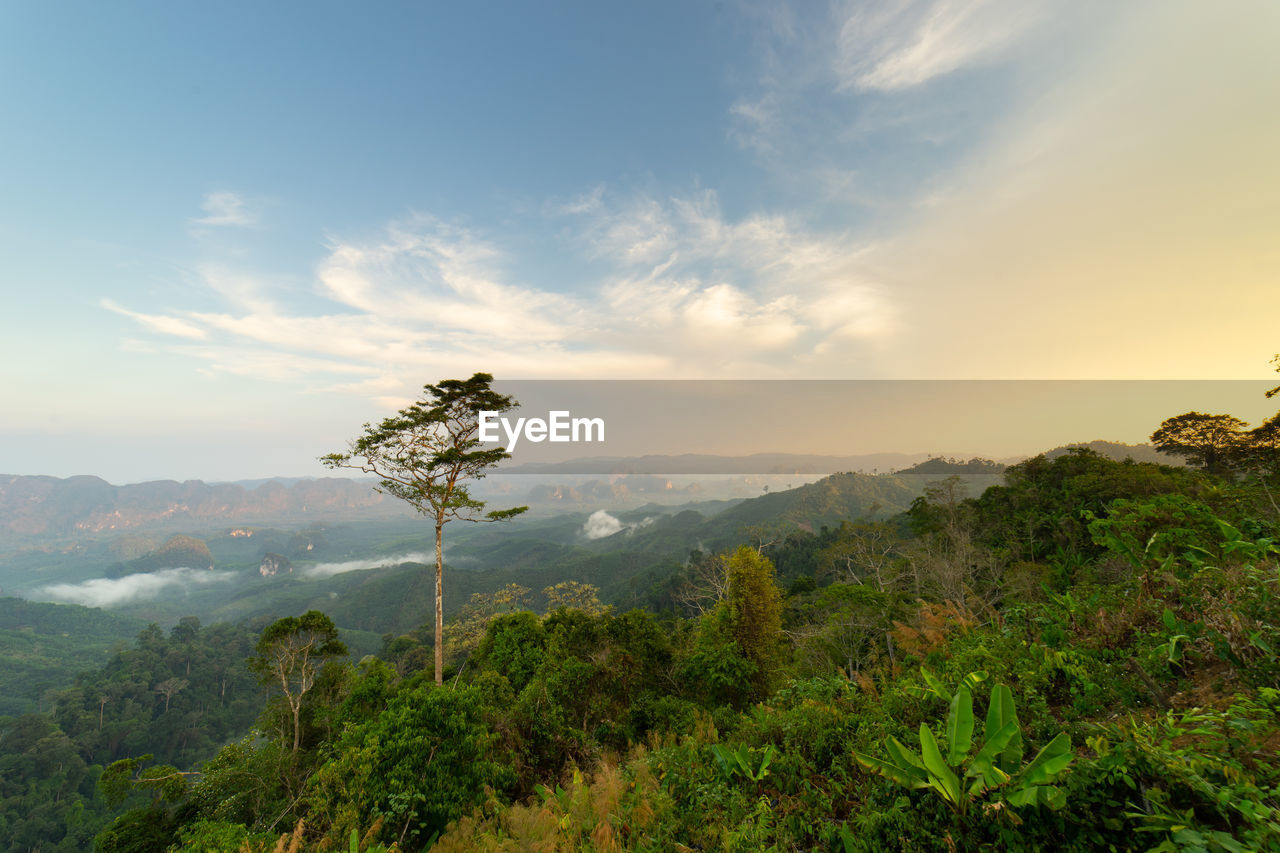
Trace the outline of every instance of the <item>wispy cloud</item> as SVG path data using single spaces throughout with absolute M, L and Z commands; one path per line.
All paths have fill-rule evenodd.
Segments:
M 302 574 L 310 578 L 325 578 L 344 573 L 397 566 L 406 563 L 426 563 L 430 559 L 427 554 L 415 552 L 402 555 L 332 563 L 320 563 L 303 570 Z
M 783 216 L 754 216 L 735 221 L 725 218 L 712 191 L 663 200 L 646 196 L 617 197 L 601 186 L 554 214 L 565 222 L 565 250 L 606 273 L 563 292 L 526 284 L 509 271 L 518 263 L 494 238 L 421 214 L 390 224 L 382 238 L 371 241 L 334 240 L 317 267 L 311 292 L 333 307 L 320 314 L 298 309 L 295 285 L 213 264 L 196 266 L 200 282 L 226 305 L 222 310 L 142 313 L 105 301 L 103 307 L 134 318 L 148 331 L 201 343 L 169 346 L 169 351 L 200 360 L 206 376 L 233 375 L 286 383 L 306 379 L 311 389 L 363 394 L 385 403 L 411 396 L 425 376 L 481 364 L 505 377 L 661 377 L 678 365 L 706 375 L 723 375 L 726 370 L 748 377 L 784 369 L 791 358 L 813 356 L 832 338 L 874 339 L 890 332 L 894 313 L 886 294 L 858 266 L 862 248 L 845 234 L 812 233 Z
M 193 587 L 227 582 L 235 577 L 235 573 L 202 569 L 174 568 L 151 573 L 139 573 L 114 579 L 98 578 L 75 584 L 55 584 L 39 588 L 34 591 L 36 595 L 92 607 L 110 608 L 137 601 L 151 600 L 166 592 L 185 591 Z
M 996 61 L 1046 14 L 1046 4 L 1041 0 L 888 0 L 870 3 L 861 2 L 847 7 L 840 25 L 834 68 L 842 88 L 893 91 L 918 86 L 955 71 Z
M 202 203 L 203 216 L 192 220 L 193 224 L 214 227 L 249 227 L 257 224 L 259 220 L 257 212 L 251 209 L 245 199 L 235 192 L 220 191 L 207 194 Z
M 984 132 L 1000 117 L 1023 79 L 1040 79 L 1028 71 L 1039 54 L 1051 31 L 1060 44 L 1076 44 L 1078 29 L 1058 26 L 1067 13 L 1046 0 L 849 0 L 820 9 L 810 5 L 801 13 L 763 16 L 754 85 L 746 85 L 727 109 L 727 137 L 775 176 L 778 189 L 800 207 L 822 206 L 836 216 L 877 217 L 910 207 L 956 159 L 981 142 Z M 1007 75 L 973 74 L 953 85 L 935 85 L 964 72 L 1006 65 Z
M 165 335 L 200 340 L 206 339 L 209 335 L 205 330 L 179 317 L 168 315 L 150 314 L 129 310 L 108 299 L 103 299 L 98 303 L 101 307 L 118 314 L 129 317 L 150 331 Z M 132 340 L 130 346 L 135 347 L 140 343 Z
M 469 231 L 426 216 L 418 216 L 390 225 L 386 240 L 375 244 L 335 242 L 328 258 L 320 266 L 319 279 L 327 296 L 345 307 L 374 316 L 399 318 L 437 330 L 505 340 L 558 341 L 581 307 L 559 295 L 505 282 L 497 265 L 503 254 L 492 244 L 476 237 Z
M 930 204 L 868 260 L 896 272 L 901 306 L 912 318 L 911 331 L 894 341 L 892 354 L 903 373 L 941 377 L 1204 378 L 1251 375 L 1265 360 L 1280 310 L 1280 259 L 1274 238 L 1275 194 L 1280 178 L 1274 154 L 1280 142 L 1280 66 L 1273 35 L 1280 31 L 1280 6 L 1264 3 L 1212 4 L 1125 4 L 1087 49 L 1075 55 L 1077 69 L 1000 121 L 988 142 L 954 167 Z M 1249 305 L 1225 323 L 1205 322 L 1206 305 Z M 1170 345 L 1174 340 L 1195 340 L 1195 346 Z
M 602 290 L 613 315 L 626 317 L 628 329 L 637 336 L 651 339 L 660 333 L 664 346 L 680 348 L 682 355 L 730 349 L 749 360 L 762 356 L 772 359 L 791 350 L 813 352 L 827 337 L 874 338 L 893 333 L 895 314 L 890 297 L 860 260 L 868 247 L 848 234 L 812 234 L 782 216 L 753 216 L 733 223 L 722 215 L 715 192 L 704 192 L 662 204 L 648 198 L 600 216 L 586 232 L 594 253 L 612 258 L 623 271 Z

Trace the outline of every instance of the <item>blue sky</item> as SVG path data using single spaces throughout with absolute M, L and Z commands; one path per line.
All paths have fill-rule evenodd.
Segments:
M 1037 0 L 889 0 L 845 3 L 444 4 L 228 3 L 9 3 L 0 8 L 0 382 L 0 472 L 100 475 L 116 481 L 321 474 L 313 459 L 413 398 L 423 383 L 486 369 L 502 378 L 1266 378 L 1280 312 L 1280 57 L 1280 7 L 1271 2 L 1048 3 Z

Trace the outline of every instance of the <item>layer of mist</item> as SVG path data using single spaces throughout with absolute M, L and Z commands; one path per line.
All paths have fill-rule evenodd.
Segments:
M 414 552 L 396 556 L 378 557 L 369 559 L 327 563 L 320 563 L 302 570 L 302 574 L 309 578 L 323 578 L 354 571 L 360 571 L 397 566 L 406 563 L 421 563 L 434 562 L 434 558 L 420 552 Z
M 236 577 L 234 572 L 187 568 L 172 568 L 150 573 L 138 573 L 115 579 L 97 578 L 73 584 L 65 583 L 40 587 L 34 591 L 35 596 L 87 606 L 107 608 L 140 601 L 148 601 L 173 590 L 187 591 L 194 587 L 226 582 Z

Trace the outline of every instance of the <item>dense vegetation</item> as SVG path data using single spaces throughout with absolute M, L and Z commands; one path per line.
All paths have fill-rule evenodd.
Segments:
M 1011 466 L 1002 484 L 971 498 L 958 477 L 936 482 L 903 513 L 888 519 L 826 517 L 840 477 L 806 491 L 814 517 L 769 518 L 757 508 L 740 513 L 739 546 L 694 552 L 670 573 L 646 575 L 648 610 L 603 606 L 593 586 L 541 577 L 474 594 L 445 630 L 445 685 L 435 686 L 431 626 L 386 636 L 379 655 L 345 659 L 330 618 L 318 612 L 249 629 L 184 623 L 166 637 L 156 629 L 57 698 L 53 711 L 0 722 L 0 834 L 17 850 L 99 850 L 685 850 L 1280 850 L 1280 522 L 1276 466 L 1259 465 L 1256 445 L 1248 467 L 1202 470 L 1109 460 L 1085 449 Z
M 105 666 L 77 677 L 72 686 L 45 693 L 46 712 L 0 719 L 0 835 L 12 850 L 87 850 L 115 806 L 98 793 L 95 786 L 104 767 L 118 760 L 148 754 L 161 761 L 189 768 L 208 758 L 230 739 L 241 737 L 260 714 L 265 694 L 244 663 L 256 638 L 248 629 L 224 625 L 202 627 L 196 619 L 185 619 L 166 634 L 154 625 L 143 630 L 132 648 L 115 653 Z M 64 618 L 68 608 L 43 605 Z
M 56 605 L 13 598 L 0 598 L 0 715 L 14 715 L 43 710 L 45 691 L 74 682 L 76 674 L 103 664 L 117 646 L 122 648 L 145 626 L 139 620 L 77 605 Z

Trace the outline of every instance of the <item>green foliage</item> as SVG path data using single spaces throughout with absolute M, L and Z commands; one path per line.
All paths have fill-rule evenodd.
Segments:
M 476 652 L 474 665 L 482 669 L 493 669 L 505 675 L 513 690 L 520 692 L 542 666 L 545 656 L 544 652 L 547 642 L 547 633 L 537 616 L 527 611 L 497 617 L 491 622 Z
M 252 645 L 252 634 L 229 625 L 204 627 L 189 618 L 167 635 L 155 625 L 143 631 L 130 648 L 120 650 L 98 669 L 81 674 L 74 685 L 49 693 L 45 700 L 53 712 L 0 719 L 0 837 L 10 838 L 24 850 L 81 851 L 91 848 L 93 838 L 113 814 L 96 786 L 104 767 L 133 755 L 152 753 L 157 764 L 185 770 L 231 738 L 241 736 L 261 710 L 261 693 L 243 662 Z M 121 844 L 129 826 L 149 834 L 157 822 L 138 813 L 114 828 L 112 837 Z M 155 687 L 170 680 L 189 683 L 166 699 Z M 137 805 L 150 797 L 151 791 L 131 795 L 124 805 Z M 90 637 L 98 612 L 88 611 Z M 58 608 L 59 619 L 81 608 Z
M 905 688 L 909 694 L 923 697 L 934 696 L 947 703 L 951 703 L 954 697 L 952 692 L 944 685 L 942 681 L 927 668 L 922 666 L 920 670 L 921 676 L 925 683 L 924 687 L 909 685 Z M 960 686 L 972 693 L 980 683 L 988 679 L 988 673 L 984 671 L 974 671 L 965 675 L 961 681 Z
M 736 708 L 744 707 L 762 680 L 758 665 L 746 657 L 729 632 L 726 613 L 716 610 L 702 618 L 694 648 L 677 665 L 677 674 L 681 681 L 690 685 L 695 697 L 708 704 L 730 706 Z
M 200 777 L 192 786 L 186 805 L 193 818 L 210 822 L 242 825 L 250 831 L 264 831 L 275 823 L 286 810 L 292 797 L 287 786 L 290 755 L 286 745 L 250 735 L 225 746 L 212 758 L 202 764 Z
M 716 744 L 712 744 L 710 750 L 722 775 L 728 780 L 741 776 L 753 782 L 761 782 L 768 774 L 768 768 L 775 754 L 773 745 L 769 745 L 757 756 L 754 750 L 745 745 L 740 745 L 736 750 Z
M 1014 561 L 1045 561 L 1075 554 L 1090 560 L 1102 554 L 1104 549 L 1094 543 L 1081 512 L 1088 511 L 1095 517 L 1104 517 L 1111 502 L 1119 498 L 1134 499 L 1174 493 L 1195 497 L 1209 488 L 1203 477 L 1196 472 L 1148 463 L 1114 462 L 1083 447 L 1052 460 L 1039 456 L 1010 467 L 1006 473 L 1006 485 L 989 488 L 973 503 L 975 539 Z
M 1105 518 L 1099 518 L 1090 513 L 1085 516 L 1094 542 L 1122 555 L 1138 573 L 1150 576 L 1152 572 L 1167 569 L 1174 559 L 1192 551 L 1215 557 L 1221 554 L 1215 547 L 1220 538 L 1220 520 L 1214 510 L 1200 502 L 1182 495 L 1173 494 L 1141 499 L 1117 499 L 1108 505 Z
M 93 849 L 97 853 L 153 853 L 167 849 L 173 841 L 176 824 L 169 811 L 158 806 L 131 809 L 113 820 L 95 837 Z
M 250 843 L 250 833 L 243 825 L 217 821 L 201 820 L 184 824 L 177 833 L 177 842 L 170 850 L 190 851 L 190 853 L 226 853 L 239 850 Z
M 420 685 L 400 692 L 379 716 L 347 730 L 335 744 L 330 760 L 313 776 L 307 794 L 311 812 L 328 824 L 324 833 L 336 843 L 345 842 L 350 832 L 369 816 L 383 820 L 380 841 L 397 843 L 406 850 L 423 849 L 432 837 L 483 800 L 487 789 L 504 790 L 516 784 L 511 762 L 486 719 L 490 713 L 482 694 L 474 688 L 441 688 Z
M 125 759 L 114 762 L 104 770 L 98 780 L 98 787 L 109 806 L 115 806 L 124 802 L 134 790 L 152 790 L 154 802 L 177 802 L 185 796 L 188 790 L 187 775 L 171 765 L 144 766 L 154 758 L 148 754 L 137 758 Z
M 1165 420 L 1149 439 L 1158 450 L 1185 457 L 1190 464 L 1203 468 L 1209 473 L 1220 474 L 1229 470 L 1232 458 L 1244 442 L 1243 428 L 1248 424 L 1230 415 L 1212 415 L 1195 412 L 1190 412 Z
M 773 563 L 750 546 L 741 546 L 729 556 L 726 562 L 726 588 L 723 605 L 727 618 L 727 630 L 744 658 L 754 666 L 757 694 L 762 695 L 767 692 L 773 673 L 778 666 L 783 638 L 781 623 L 782 593 L 776 584 Z
M 1136 721 L 1102 724 L 1088 742 L 1097 756 L 1083 770 L 1095 785 L 1128 807 L 1111 821 L 1118 831 L 1150 833 L 1163 839 L 1151 850 L 1280 851 L 1280 772 L 1273 761 L 1259 759 L 1264 752 L 1275 752 L 1266 742 L 1275 737 L 1280 690 L 1262 689 L 1257 700 L 1238 695 L 1226 711 L 1199 709 L 1167 713 L 1146 725 Z
M 176 534 L 168 539 L 159 549 L 125 563 L 111 566 L 106 572 L 106 577 L 116 577 L 138 573 L 148 573 L 170 568 L 213 569 L 215 562 L 213 556 L 206 542 L 198 538 L 182 534 Z
M 599 589 L 593 585 L 576 581 L 564 581 L 547 587 L 542 591 L 547 600 L 547 610 L 552 611 L 562 608 L 579 610 L 590 615 L 597 615 L 605 610 L 599 599 Z
M 292 737 L 292 749 L 295 759 L 302 743 L 302 707 L 307 695 L 315 685 L 324 660 L 347 655 L 346 646 L 338 638 L 337 628 L 328 616 L 312 609 L 300 617 L 282 617 L 264 629 L 255 647 L 255 655 L 249 659 L 249 668 L 258 675 L 264 685 L 279 689 L 289 714 L 289 731 Z
M 132 640 L 145 625 L 143 621 L 102 610 L 75 605 L 35 602 L 17 598 L 0 597 L 0 715 L 17 715 L 45 709 L 44 693 L 73 683 L 78 673 L 101 666 L 111 658 L 113 647 Z
M 968 686 L 961 685 L 952 696 L 941 744 L 928 724 L 920 723 L 921 751 L 917 755 L 892 736 L 883 741 L 889 760 L 858 753 L 858 762 L 903 787 L 911 789 L 932 789 L 956 815 L 962 829 L 976 804 L 986 800 L 992 805 L 1016 808 L 1039 805 L 1060 809 L 1066 802 L 1062 790 L 1054 785 L 1073 759 L 1068 734 L 1060 733 L 1023 766 L 1023 740 L 1010 689 L 999 683 L 993 689 L 988 706 L 981 747 L 975 751 L 973 698 Z

